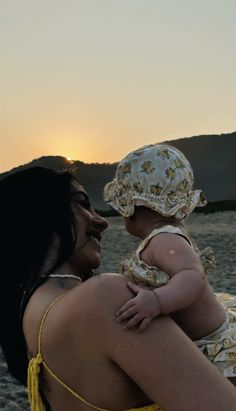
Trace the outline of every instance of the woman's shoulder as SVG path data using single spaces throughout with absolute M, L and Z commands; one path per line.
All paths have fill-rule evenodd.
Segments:
M 127 279 L 123 275 L 115 273 L 103 273 L 88 280 L 79 286 L 73 289 L 69 294 L 67 299 L 71 309 L 79 308 L 79 312 L 86 310 L 86 312 L 93 311 L 95 307 L 101 308 L 105 305 L 111 307 L 117 304 L 121 304 L 129 298 L 130 298 L 131 293 L 127 286 Z
M 51 318 L 57 317 L 57 325 L 67 323 L 67 325 L 74 321 L 75 317 L 80 318 L 84 316 L 88 318 L 90 314 L 94 316 L 95 311 L 97 316 L 102 314 L 102 310 L 103 308 L 119 306 L 132 295 L 127 286 L 127 280 L 123 275 L 112 273 L 106 273 L 93 277 L 63 294 L 63 291 L 60 299 L 52 298 L 44 307 L 39 316 L 41 319 L 48 306 L 52 304 L 48 316 L 47 323 L 50 317 Z
M 126 302 L 130 299 L 133 295 L 127 286 L 127 279 L 123 276 L 118 274 L 106 273 L 90 279 L 69 292 L 64 298 L 64 308 L 62 305 L 60 310 L 65 320 L 61 320 L 62 328 L 64 331 L 63 323 L 67 325 L 67 329 L 72 331 L 70 333 L 76 344 L 83 343 L 85 336 L 88 341 L 96 335 L 98 345 L 98 340 L 104 344 L 107 333 L 111 336 L 115 328 L 117 328 L 116 317 L 116 311 Z
M 128 300 L 133 295 L 127 286 L 127 280 L 122 275 L 110 273 L 106 273 L 92 278 L 77 286 L 58 297 L 52 296 L 50 300 L 42 302 L 46 292 L 40 291 L 32 299 L 31 303 L 24 320 L 24 330 L 29 348 L 34 356 L 37 352 L 38 341 L 40 325 L 43 320 L 42 334 L 47 342 L 47 351 L 52 348 L 51 355 L 55 349 L 55 344 L 58 340 L 62 341 L 66 344 L 67 339 L 72 345 L 72 339 L 76 344 L 83 341 L 83 334 L 91 337 L 95 333 L 97 336 L 102 334 L 104 330 L 108 328 L 112 329 L 116 323 L 114 320 L 116 310 Z M 45 319 L 42 319 L 47 312 Z
M 111 308 L 118 306 L 118 307 L 130 297 L 131 293 L 127 286 L 127 280 L 122 275 L 113 273 L 107 273 L 96 276 L 73 288 L 65 292 L 65 290 L 58 290 L 53 293 L 45 286 L 37 290 L 31 298 L 28 305 L 25 313 L 23 322 L 24 326 L 24 332 L 28 335 L 32 336 L 34 341 L 38 333 L 39 328 L 43 318 L 45 315 L 44 328 L 69 329 L 73 324 L 81 319 L 98 317 L 103 315 L 105 309 Z

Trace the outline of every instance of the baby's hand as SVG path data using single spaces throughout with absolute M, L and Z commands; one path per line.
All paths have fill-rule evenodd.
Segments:
M 148 290 L 140 287 L 128 281 L 128 287 L 137 295 L 133 298 L 132 298 L 121 307 L 116 313 L 117 318 L 117 322 L 121 323 L 127 320 L 126 324 L 122 327 L 126 330 L 128 330 L 139 324 L 138 329 L 139 331 L 143 331 L 148 325 L 152 319 L 161 314 L 161 310 L 157 295 L 154 290 Z

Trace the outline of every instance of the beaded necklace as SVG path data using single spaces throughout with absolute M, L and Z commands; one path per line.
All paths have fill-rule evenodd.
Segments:
M 64 278 L 68 278 L 75 279 L 81 282 L 82 282 L 82 280 L 80 276 L 73 274 L 64 274 L 56 273 L 54 274 L 50 274 L 46 277 L 49 278 L 59 278 L 63 279 Z

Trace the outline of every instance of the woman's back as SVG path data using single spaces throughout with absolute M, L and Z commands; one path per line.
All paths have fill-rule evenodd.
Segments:
M 51 280 L 38 289 L 31 298 L 24 316 L 24 330 L 30 357 L 35 357 L 38 352 L 38 340 L 40 324 L 49 305 L 54 301 L 45 319 L 42 329 L 41 351 L 44 361 L 51 371 L 64 383 L 90 403 L 97 407 L 115 410 L 127 409 L 143 405 L 150 404 L 150 401 L 138 387 L 108 356 L 104 349 L 105 335 L 101 337 L 94 328 L 94 324 L 100 319 L 94 311 L 93 318 L 89 318 L 84 301 L 84 293 L 88 287 L 88 282 L 69 290 L 60 289 L 55 280 Z M 43 383 L 45 395 L 53 410 L 60 411 L 87 410 L 91 408 L 78 399 L 53 377 L 49 373 L 43 365 Z M 111 312 L 111 320 L 117 328 L 113 316 Z M 61 294 L 65 294 L 61 298 L 57 299 Z
M 126 281 L 122 275 L 105 275 L 87 281 L 69 291 L 54 304 L 48 314 L 42 332 L 42 354 L 47 366 L 65 383 L 90 403 L 104 409 L 119 411 L 155 403 L 161 405 L 165 411 L 224 411 L 235 411 L 236 401 L 236 391 L 204 357 L 173 321 L 167 317 L 155 319 L 144 333 L 139 333 L 135 330 L 125 331 L 115 320 L 115 310 L 130 297 L 130 292 L 126 286 Z M 24 319 L 24 331 L 31 355 L 35 356 L 37 352 L 38 331 L 43 314 L 52 301 L 65 291 L 50 280 L 35 292 L 27 307 Z M 53 411 L 87 411 L 93 409 L 76 398 L 44 370 L 43 377 L 43 391 Z

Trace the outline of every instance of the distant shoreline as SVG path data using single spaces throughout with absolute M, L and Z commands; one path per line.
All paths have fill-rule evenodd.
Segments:
M 223 200 L 225 201 L 210 202 L 209 201 L 205 207 L 199 207 L 194 210 L 194 212 L 199 213 L 206 214 L 210 214 L 215 212 L 228 211 L 236 211 L 236 200 Z M 112 209 L 105 210 L 95 209 L 96 212 L 105 217 L 117 217 L 121 215 L 118 212 L 111 208 Z

